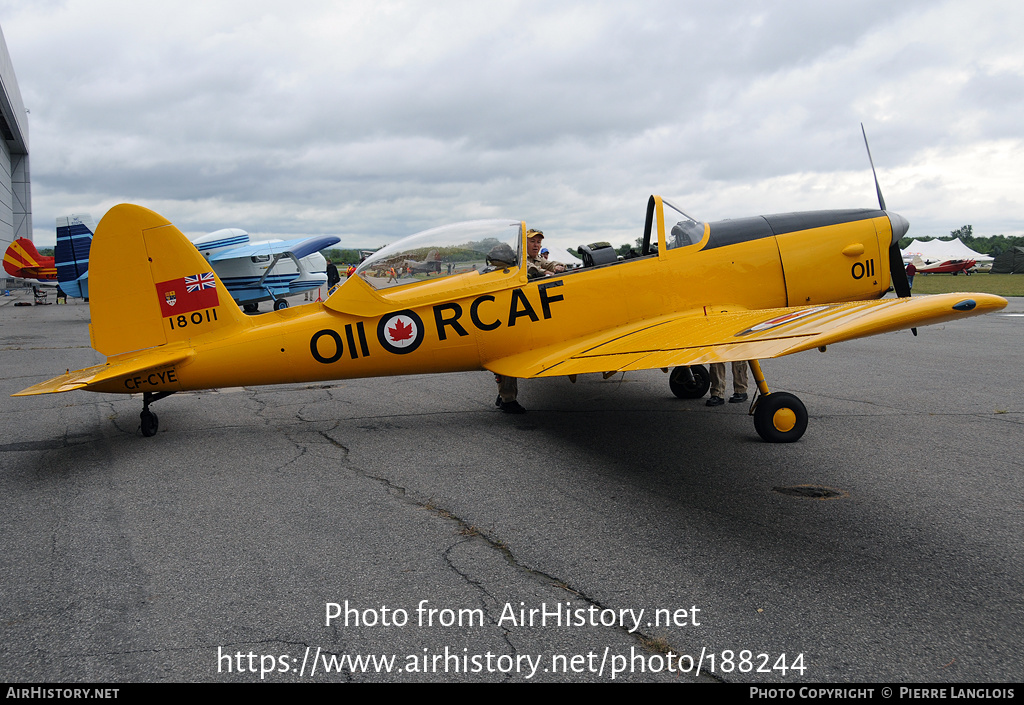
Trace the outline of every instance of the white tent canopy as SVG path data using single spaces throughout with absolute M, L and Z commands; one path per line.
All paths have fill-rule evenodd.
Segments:
M 901 252 L 904 262 L 911 262 L 916 255 L 928 263 L 959 259 L 961 260 L 974 259 L 980 262 L 990 262 L 994 258 L 974 251 L 963 243 L 958 237 L 950 241 L 936 240 L 924 241 L 915 239 Z
M 569 250 L 556 247 L 553 247 L 549 249 L 548 259 L 553 262 L 561 263 L 574 266 L 582 266 L 583 262 Z

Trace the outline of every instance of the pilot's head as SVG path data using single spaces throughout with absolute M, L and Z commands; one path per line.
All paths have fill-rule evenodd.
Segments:
M 527 252 L 529 257 L 536 258 L 540 252 L 544 235 L 542 231 L 530 229 L 527 233 Z

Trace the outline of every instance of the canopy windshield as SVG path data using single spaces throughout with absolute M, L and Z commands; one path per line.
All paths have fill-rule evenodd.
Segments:
M 479 220 L 443 226 L 417 233 L 381 249 L 365 260 L 354 272 L 375 289 L 408 285 L 449 276 L 485 271 L 496 268 L 513 268 L 519 266 L 522 222 L 508 220 Z
M 667 249 L 672 249 L 698 243 L 703 239 L 705 224 L 688 215 L 666 199 L 662 199 L 667 243 Z

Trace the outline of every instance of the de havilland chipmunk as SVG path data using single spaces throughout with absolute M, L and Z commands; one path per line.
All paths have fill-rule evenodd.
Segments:
M 862 337 L 992 312 L 1006 306 L 1005 298 L 986 294 L 958 293 L 911 298 L 897 242 L 910 227 L 904 218 L 886 209 L 875 178 L 880 208 L 802 212 L 710 222 L 695 220 L 660 196 L 649 197 L 640 250 L 624 260 L 609 256 L 603 243 L 581 248 L 585 267 L 531 280 L 524 262 L 526 224 L 518 220 L 484 220 L 439 227 L 405 238 L 376 252 L 325 302 L 249 317 L 242 313 L 200 252 L 164 217 L 136 205 L 115 206 L 100 222 L 92 246 L 92 347 L 108 357 L 104 364 L 64 374 L 21 391 L 16 396 L 82 390 L 143 395 L 141 433 L 152 437 L 159 426 L 150 404 L 178 391 L 377 376 L 481 370 L 525 378 L 672 368 L 669 385 L 677 397 L 700 398 L 708 391 L 707 363 L 749 360 L 759 391 L 751 407 L 756 432 L 768 442 L 793 442 L 804 434 L 809 416 L 795 395 L 769 390 L 758 361 Z M 433 250 L 460 264 L 452 273 L 397 279 L 384 273 L 410 260 L 428 261 Z M 898 298 L 882 299 L 892 285 Z

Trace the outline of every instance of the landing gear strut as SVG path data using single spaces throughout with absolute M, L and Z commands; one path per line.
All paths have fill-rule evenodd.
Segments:
M 794 442 L 804 435 L 808 421 L 807 411 L 802 402 L 793 394 L 782 392 L 771 393 L 768 388 L 758 360 L 751 360 L 749 363 L 761 395 L 752 406 L 755 430 L 766 441 L 776 443 Z
M 157 415 L 149 410 L 149 405 L 154 402 L 171 395 L 173 392 L 144 392 L 143 395 L 144 408 L 140 415 L 141 426 L 141 430 L 144 437 L 152 437 L 158 432 L 158 419 Z

